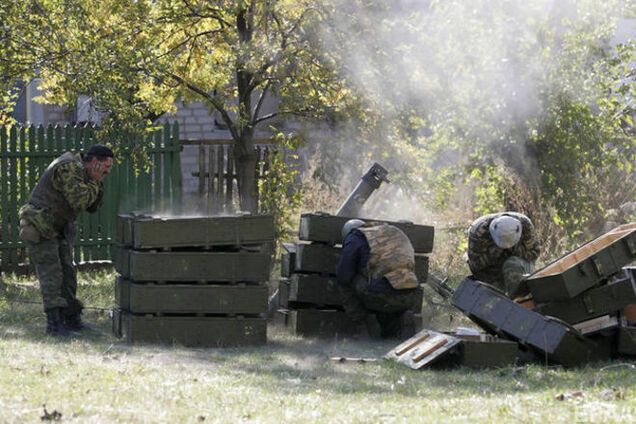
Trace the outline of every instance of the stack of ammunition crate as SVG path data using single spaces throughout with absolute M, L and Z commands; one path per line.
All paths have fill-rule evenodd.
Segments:
M 117 223 L 117 246 L 114 258 L 115 266 L 120 275 L 116 283 L 116 300 L 118 308 L 114 314 L 113 327 L 115 334 L 131 343 L 174 343 L 186 346 L 211 347 L 249 345 L 260 345 L 266 343 L 267 282 L 269 277 L 274 236 L 274 224 L 271 216 L 165 217 L 142 215 L 119 215 Z
M 636 268 L 625 266 L 636 259 L 636 224 L 627 224 L 608 232 L 553 262 L 533 274 L 526 280 L 531 296 L 522 301 L 514 302 L 489 285 L 469 278 L 464 280 L 454 294 L 451 302 L 485 330 L 502 338 L 518 342 L 525 348 L 537 352 L 544 358 L 567 366 L 578 365 L 593 360 L 607 359 L 619 355 L 636 355 L 636 320 L 632 313 L 636 304 Z
M 293 334 L 305 336 L 330 337 L 352 334 L 355 330 L 353 323 L 344 312 L 335 277 L 335 271 L 339 258 L 342 244 L 341 229 L 349 218 L 318 213 L 316 214 L 302 214 L 300 222 L 299 237 L 301 241 L 297 243 L 285 243 L 281 261 L 281 278 L 279 284 L 279 317 Z M 428 253 L 432 252 L 434 235 L 434 227 L 402 222 L 391 222 L 365 219 L 370 223 L 388 223 L 401 229 L 407 236 L 413 245 L 416 255 L 415 272 L 421 284 L 426 281 L 428 273 Z
M 616 349 L 612 354 L 636 354 L 636 329 L 632 326 L 636 320 L 632 313 L 636 300 L 636 268 L 625 266 L 636 259 L 636 223 L 620 226 L 582 246 L 578 249 L 551 263 L 531 276 L 527 281 L 532 297 L 530 306 L 539 313 L 560 319 L 572 325 L 583 334 L 600 341 L 605 340 L 609 343 L 617 338 Z

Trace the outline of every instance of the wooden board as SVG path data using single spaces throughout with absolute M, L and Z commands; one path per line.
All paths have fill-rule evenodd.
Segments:
M 562 322 L 527 309 L 511 300 L 503 294 L 486 284 L 466 277 L 461 283 L 453 295 L 452 304 L 462 311 L 471 319 L 485 330 L 500 337 L 524 344 L 540 352 L 551 360 L 566 366 L 580 365 L 593 360 L 607 359 L 604 355 L 604 351 L 597 346 L 594 341 L 581 335 L 577 330 Z
M 330 338 L 348 336 L 355 334 L 355 325 L 344 312 L 333 310 L 304 309 L 294 310 L 284 310 L 282 309 L 277 312 L 285 317 L 283 319 L 288 330 L 295 335 L 310 337 Z
M 175 313 L 236 314 L 261 314 L 267 312 L 268 287 L 264 284 L 240 284 L 236 285 L 200 284 L 171 284 L 137 283 L 118 277 L 116 284 L 116 301 L 119 308 L 132 313 L 154 313 L 171 314 Z
M 114 313 L 113 322 L 113 329 L 116 335 L 133 344 L 142 343 L 153 343 L 184 346 L 189 347 L 219 347 L 263 345 L 267 342 L 266 330 L 267 323 L 265 318 L 222 317 L 159 316 L 135 315 L 119 310 Z
M 125 214 L 118 216 L 117 230 L 117 242 L 123 245 L 130 246 L 136 249 L 146 249 L 190 247 L 235 246 L 270 244 L 274 242 L 274 224 L 272 215 L 209 216 L 199 217 L 169 217 Z
M 388 352 L 384 357 L 389 360 L 394 361 L 407 366 L 413 369 L 419 369 L 429 365 L 444 355 L 450 350 L 460 343 L 459 339 L 451 335 L 426 329 L 421 331 L 411 338 L 403 342 L 393 349 Z
M 137 251 L 119 248 L 114 252 L 115 268 L 123 277 L 137 282 L 152 281 L 194 282 L 198 281 L 213 282 L 263 282 L 269 279 L 271 256 L 264 253 L 240 252 L 165 252 Z
M 341 230 L 344 224 L 351 218 L 322 214 L 303 214 L 300 221 L 299 238 L 301 240 L 320 242 L 330 244 L 342 244 Z M 421 225 L 405 222 L 398 222 L 369 219 L 364 218 L 365 221 L 371 223 L 385 223 L 393 225 L 399 228 L 404 232 L 411 242 L 416 253 L 431 253 L 433 249 L 434 237 L 434 227 L 425 225 Z
M 608 232 L 553 262 L 530 276 L 527 280 L 528 286 L 535 302 L 539 303 L 572 298 L 587 290 L 600 284 L 619 271 L 623 267 L 636 259 L 636 224 L 628 224 L 616 228 Z

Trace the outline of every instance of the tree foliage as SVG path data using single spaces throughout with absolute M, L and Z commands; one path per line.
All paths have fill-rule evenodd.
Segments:
M 344 87 L 316 47 L 312 33 L 322 18 L 321 10 L 314 0 L 288 1 L 204 0 L 143 0 L 139 1 L 107 0 L 96 2 L 85 0 L 26 0 L 31 15 L 39 17 L 45 29 L 14 36 L 18 45 L 39 44 L 42 49 L 32 53 L 48 59 L 39 68 L 45 102 L 71 105 L 80 93 L 91 96 L 97 107 L 108 113 L 105 129 L 112 127 L 140 130 L 150 127 L 153 120 L 165 112 L 175 111 L 176 101 L 202 101 L 212 113 L 217 113 L 235 141 L 241 203 L 245 209 L 254 210 L 255 169 L 254 135 L 257 128 L 285 115 L 320 116 L 340 101 Z M 263 114 L 263 102 L 273 93 L 279 101 L 278 110 Z

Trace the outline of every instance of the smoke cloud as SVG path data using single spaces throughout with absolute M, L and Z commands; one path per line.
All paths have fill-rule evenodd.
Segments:
M 378 161 L 390 170 L 395 187 L 384 189 L 380 203 L 376 194 L 368 201 L 376 203 L 369 211 L 387 217 L 411 219 L 431 219 L 430 212 L 422 211 L 418 201 L 409 201 L 411 195 L 426 196 L 426 172 L 434 172 L 436 166 L 466 160 L 462 155 L 478 152 L 485 146 L 495 149 L 528 176 L 535 171 L 535 164 L 525 161 L 525 144 L 536 121 L 544 111 L 543 100 L 552 88 L 550 84 L 558 70 L 562 45 L 569 35 L 581 30 L 604 32 L 600 38 L 611 39 L 613 27 L 627 6 L 625 2 L 616 1 L 530 0 L 399 0 L 390 2 L 366 0 L 336 0 L 322 33 L 325 51 L 337 55 L 341 73 L 363 96 L 365 106 L 377 112 L 381 121 L 370 134 L 361 129 L 367 123 L 354 119 L 336 126 L 314 146 L 323 160 L 324 172 L 345 196 L 373 161 Z M 583 89 L 574 79 L 567 94 L 576 97 Z M 428 163 L 433 169 L 417 170 L 422 163 Z M 592 70 L 581 67 L 581 76 Z

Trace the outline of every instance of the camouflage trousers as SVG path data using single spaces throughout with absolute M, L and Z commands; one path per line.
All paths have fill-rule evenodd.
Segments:
M 388 328 L 398 325 L 399 318 L 405 311 L 410 310 L 416 313 L 421 313 L 423 297 L 423 289 L 419 287 L 413 289 L 399 290 L 388 292 L 372 292 L 368 290 L 368 283 L 365 277 L 359 275 L 354 278 L 351 286 L 338 286 L 343 300 L 343 304 L 346 314 L 355 322 L 363 322 L 366 316 L 370 313 L 375 314 L 382 328 L 383 336 L 386 333 L 392 333 L 394 329 Z
M 505 260 L 499 273 L 495 274 L 475 274 L 474 276 L 479 280 L 494 286 L 503 292 L 512 299 L 522 296 L 527 295 L 529 291 L 527 285 L 523 279 L 524 274 L 529 274 L 534 272 L 535 267 L 534 263 L 515 256 L 513 256 Z
M 74 238 L 74 225 L 69 225 L 60 237 L 49 239 L 42 239 L 37 243 L 28 242 L 31 260 L 39 282 L 45 311 L 55 308 L 61 308 L 70 309 L 81 308 L 81 303 L 76 299 L 77 285 L 77 277 L 72 255 Z

